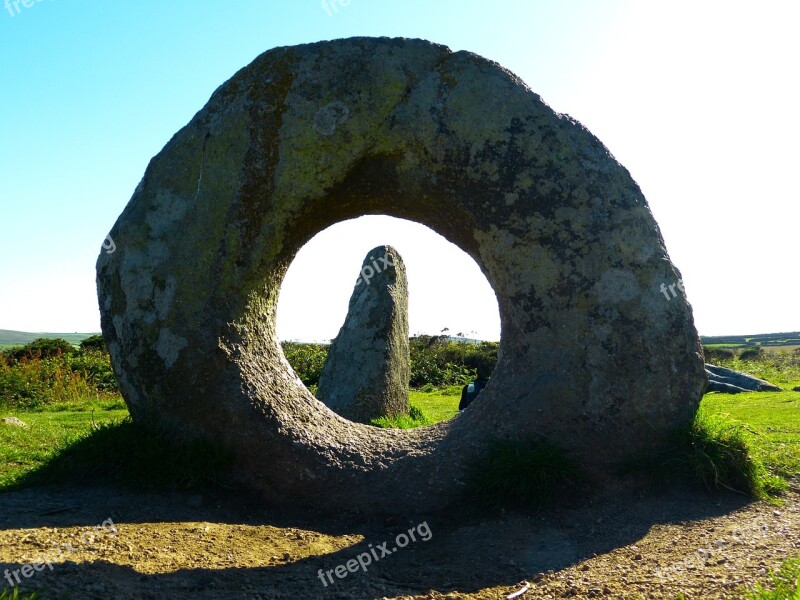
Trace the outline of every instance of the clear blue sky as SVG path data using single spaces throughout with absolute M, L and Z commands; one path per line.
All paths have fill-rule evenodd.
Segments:
M 711 334 L 800 330 L 798 259 L 800 244 L 796 175 L 800 166 L 797 67 L 800 54 L 798 2 L 673 2 L 591 1 L 355 0 L 325 9 L 321 0 L 194 2 L 51 0 L 12 2 L 0 10 L 0 328 L 34 331 L 97 331 L 99 326 L 93 267 L 103 239 L 128 201 L 150 158 L 206 103 L 213 90 L 259 54 L 272 47 L 359 35 L 419 37 L 482 54 L 515 72 L 556 110 L 572 114 L 599 137 L 639 182 L 663 231 L 672 259 L 681 270 L 700 333 Z M 307 255 L 315 248 L 304 249 L 288 274 L 279 309 L 279 332 L 283 338 L 331 338 L 339 328 L 363 253 L 383 241 L 397 245 L 409 268 L 412 331 L 436 332 L 443 327 L 497 338 L 497 315 L 491 291 L 470 260 L 455 253 L 445 274 L 423 260 L 443 242 L 406 224 L 370 219 L 339 225 L 321 235 L 342 250 L 328 259 L 340 268 L 325 281 Z M 441 300 L 468 278 L 475 278 L 476 298 L 457 315 Z M 325 304 L 313 305 L 311 290 L 326 289 Z

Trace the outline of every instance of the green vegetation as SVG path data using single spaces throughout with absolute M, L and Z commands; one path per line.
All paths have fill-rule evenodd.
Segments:
M 218 448 L 180 444 L 165 432 L 132 424 L 118 391 L 102 337 L 86 337 L 78 349 L 65 340 L 35 340 L 25 346 L 0 352 L 0 417 L 15 416 L 28 425 L 24 428 L 0 424 L 0 488 L 73 478 L 95 477 L 154 487 L 169 485 L 190 487 L 217 480 L 217 473 L 227 459 Z M 800 475 L 800 392 L 785 391 L 772 393 L 706 394 L 700 412 L 691 429 L 677 433 L 669 449 L 638 466 L 666 481 L 693 479 L 709 489 L 734 489 L 760 497 L 771 498 L 785 485 L 782 479 Z M 418 387 L 410 392 L 411 414 L 395 419 L 376 420 L 372 425 L 397 428 L 421 427 L 453 417 L 458 411 L 462 382 L 495 365 L 497 347 L 496 343 L 466 344 L 435 336 L 421 336 L 410 340 Z M 717 364 L 753 374 L 788 389 L 800 384 L 800 352 L 763 352 L 750 361 L 732 353 L 721 355 Z M 546 473 L 535 477 L 555 480 L 570 470 L 541 448 L 498 448 L 488 455 L 489 464 L 504 455 L 526 473 L 543 464 Z M 308 387 L 316 386 L 328 348 L 322 344 L 284 344 L 284 353 Z M 512 477 L 505 493 L 525 498 L 527 494 Z M 502 491 L 500 483 L 477 479 L 478 488 Z M 170 465 L 161 464 L 166 454 L 177 457 Z M 534 505 L 539 499 L 525 500 Z M 428 372 L 430 381 L 421 377 Z
M 20 593 L 18 588 L 14 587 L 12 592 L 6 589 L 0 590 L 0 600 L 35 600 L 39 598 L 36 592 L 26 593 Z
M 54 412 L 19 412 L 15 415 L 27 425 L 25 428 L 0 424 L 0 490 L 12 486 L 25 479 L 30 473 L 35 472 L 54 461 L 68 448 L 84 439 L 98 428 L 120 422 L 128 416 L 127 410 L 118 409 L 96 412 L 81 410 Z
M 433 336 L 423 335 L 410 338 L 410 387 L 428 390 L 464 384 L 475 379 L 478 373 L 484 373 L 487 377 L 491 375 L 497 360 L 498 342 L 463 343 L 444 336 Z M 282 346 L 284 354 L 299 377 L 308 388 L 315 392 L 327 355 L 327 345 L 284 342 Z
M 68 480 L 98 479 L 132 484 L 140 488 L 192 488 L 214 480 L 228 458 L 220 449 L 199 441 L 180 442 L 158 427 L 132 423 L 127 408 L 117 390 L 109 356 L 100 336 L 85 339 L 78 350 L 65 340 L 36 340 L 25 346 L 3 351 L 0 356 L 0 416 L 15 416 L 24 423 L 25 427 L 3 424 L 0 428 L 0 489 Z M 171 456 L 171 461 L 164 461 L 163 456 Z
M 678 480 L 698 482 L 708 489 L 732 489 L 771 501 L 787 486 L 785 479 L 800 476 L 800 393 L 791 391 L 762 393 L 750 392 L 734 395 L 710 393 L 703 398 L 700 411 L 690 429 L 676 433 L 672 443 L 660 454 L 639 459 L 627 468 L 648 472 L 654 479 L 667 483 Z M 736 348 L 705 348 L 706 358 L 710 362 L 767 380 L 787 390 L 800 384 L 800 352 L 776 348 L 765 351 L 760 347 Z
M 701 405 L 708 414 L 720 416 L 738 427 L 741 437 L 745 440 L 756 461 L 766 466 L 773 473 L 786 478 L 800 476 L 800 392 L 772 392 L 766 393 L 750 392 L 733 395 L 714 393 L 706 395 Z
M 412 390 L 410 393 L 410 403 L 420 408 L 431 423 L 434 423 L 452 418 L 458 413 L 458 405 L 460 401 L 462 387 L 461 384 L 444 388 L 438 388 L 428 387 L 421 390 Z
M 13 348 L 3 353 L 6 357 L 13 361 L 17 362 L 22 360 L 45 359 L 57 357 L 73 353 L 75 348 L 69 341 L 59 338 L 38 338 L 33 341 L 23 346 Z
M 122 420 L 98 425 L 64 443 L 50 460 L 26 474 L 16 482 L 19 487 L 65 481 L 100 481 L 126 484 L 138 489 L 170 490 L 174 489 L 189 490 L 211 485 L 225 485 L 219 475 L 230 461 L 230 455 L 220 447 L 197 439 L 185 441 L 175 439 L 169 431 L 155 425 L 134 423 L 129 417 Z
M 421 408 L 411 403 L 408 415 L 401 415 L 393 418 L 385 417 L 376 418 L 371 420 L 370 424 L 377 427 L 385 428 L 408 429 L 428 425 L 432 423 Z
M 312 393 L 316 393 L 317 386 L 322 372 L 327 355 L 328 346 L 321 344 L 310 344 L 290 342 L 282 342 L 282 348 L 285 356 L 296 373 Z
M 726 490 L 739 492 L 763 499 L 771 499 L 786 488 L 786 482 L 768 470 L 747 438 L 744 426 L 727 419 L 724 415 L 710 413 L 705 406 L 701 407 L 689 428 L 677 431 L 671 444 L 660 453 L 644 460 L 641 464 L 649 475 L 659 481 L 670 484 L 679 481 L 701 484 L 707 491 Z
M 757 345 L 766 347 L 771 346 L 787 346 L 800 345 L 800 332 L 790 332 L 786 333 L 781 333 L 750 335 L 734 336 L 701 336 L 702 344 L 709 346 L 721 346 L 732 347 L 755 346 Z
M 468 481 L 467 496 L 488 508 L 512 507 L 540 509 L 549 504 L 558 491 L 560 497 L 574 491 L 579 487 L 581 479 L 576 465 L 558 448 L 545 444 L 523 444 L 516 442 L 498 441 L 491 445 L 485 458 L 471 466 Z
M 210 484 L 222 484 L 218 475 L 229 461 L 229 455 L 217 447 L 199 440 L 184 442 L 175 439 L 166 431 L 155 426 L 132 423 L 126 411 L 118 410 L 100 415 L 85 412 L 39 413 L 25 415 L 30 428 L 6 427 L 0 430 L 0 455 L 3 459 L 0 469 L 0 489 L 6 489 L 61 482 L 91 482 L 98 481 L 128 484 L 138 489 L 193 489 Z
M 796 558 L 787 560 L 781 566 L 777 573 L 770 573 L 771 585 L 767 588 L 757 584 L 751 589 L 744 592 L 745 599 L 754 600 L 800 600 L 800 555 Z
M 464 384 L 475 379 L 478 373 L 490 377 L 496 363 L 499 342 L 465 343 L 451 340 L 445 336 L 431 336 L 423 335 L 410 338 L 411 375 L 410 380 L 411 387 L 428 389 L 432 387 L 441 388 Z
M 52 409 L 53 405 L 82 404 L 96 401 L 98 408 L 108 401 L 120 401 L 108 353 L 91 347 L 76 349 L 66 340 L 38 339 L 29 344 L 0 352 L 0 410 L 24 409 L 29 410 Z
M 462 386 L 458 385 L 442 388 L 427 385 L 421 390 L 411 390 L 409 395 L 410 413 L 393 419 L 383 418 L 375 419 L 369 423 L 377 427 L 406 429 L 428 425 L 452 418 L 458 411 L 458 405 L 460 401 Z

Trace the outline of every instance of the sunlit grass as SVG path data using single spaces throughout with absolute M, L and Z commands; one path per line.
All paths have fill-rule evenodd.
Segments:
M 719 415 L 741 426 L 742 434 L 750 446 L 755 457 L 777 474 L 787 477 L 800 476 L 800 392 L 750 392 L 733 395 L 717 393 L 706 394 L 702 402 L 703 408 L 710 414 Z
M 418 391 L 412 390 L 409 396 L 411 404 L 420 408 L 424 413 L 431 423 L 434 423 L 452 418 L 458 413 L 458 405 L 460 401 L 462 386 L 458 385 L 440 389 L 434 389 L 430 391 Z
M 3 416 L 15 416 L 27 424 L 25 428 L 8 425 L 0 425 L 0 489 L 13 485 L 21 478 L 51 461 L 72 444 L 82 439 L 92 431 L 94 427 L 104 424 L 120 422 L 129 415 L 126 409 L 92 412 L 86 411 L 30 412 L 17 411 L 13 413 L 3 413 Z

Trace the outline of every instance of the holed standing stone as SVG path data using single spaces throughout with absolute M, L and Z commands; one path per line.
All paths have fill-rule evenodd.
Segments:
M 317 397 L 337 413 L 351 420 L 366 423 L 375 418 L 384 416 L 393 417 L 408 413 L 408 391 L 410 371 L 408 316 L 408 289 L 405 267 L 398 252 L 390 246 L 378 246 L 369 252 L 364 260 L 350 300 L 346 319 L 336 338 L 331 345 L 319 383 Z
M 421 40 L 362 37 L 271 49 L 220 86 L 203 109 L 151 160 L 133 196 L 109 234 L 117 250 L 101 252 L 96 265 L 101 325 L 121 392 L 136 422 L 156 422 L 183 438 L 200 437 L 226 449 L 232 456 L 232 474 L 273 502 L 379 513 L 435 510 L 462 499 L 469 467 L 497 440 L 556 443 L 600 481 L 623 460 L 664 447 L 676 428 L 690 425 L 707 382 L 700 342 L 686 295 L 666 301 L 659 286 L 681 279 L 643 194 L 631 175 L 581 123 L 552 109 L 517 76 L 488 59 Z M 450 420 L 411 430 L 383 429 L 343 419 L 311 395 L 283 355 L 275 324 L 282 278 L 299 249 L 318 232 L 340 221 L 380 213 L 427 225 L 474 258 L 496 293 L 502 326 L 498 363 L 480 400 Z

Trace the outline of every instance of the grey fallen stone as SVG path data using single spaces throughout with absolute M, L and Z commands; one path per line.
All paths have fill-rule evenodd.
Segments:
M 27 424 L 21 420 L 15 417 L 3 417 L 5 418 L 0 418 L 0 422 L 2 422 L 6 424 L 23 428 L 28 428 Z
M 405 266 L 398 252 L 390 246 L 378 246 L 370 251 L 365 258 L 350 299 L 347 316 L 336 338 L 330 346 L 318 387 L 317 397 L 337 413 L 351 420 L 366 423 L 375 418 L 384 416 L 393 417 L 408 413 L 410 362 L 408 327 L 408 290 Z
M 705 368 L 708 379 L 708 386 L 707 391 L 715 391 L 727 393 L 739 393 L 749 391 L 783 391 L 780 387 L 774 385 L 767 381 L 751 376 L 747 374 L 723 367 L 709 364 L 705 364 Z

